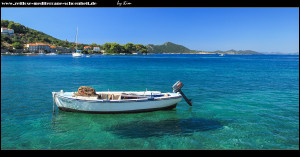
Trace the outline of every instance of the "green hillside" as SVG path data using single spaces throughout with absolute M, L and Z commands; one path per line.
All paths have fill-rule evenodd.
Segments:
M 27 27 L 21 24 L 6 20 L 1 20 L 1 27 L 5 27 L 9 29 L 13 29 L 15 34 L 17 34 L 15 36 L 1 35 L 1 47 L 6 46 L 4 45 L 10 44 L 15 47 L 14 45 L 18 45 L 17 48 L 22 48 L 23 44 L 32 43 L 47 43 L 52 45 L 64 47 L 69 48 L 74 48 L 75 44 L 71 42 L 60 40 L 44 33 Z
M 201 51 L 191 50 L 181 45 L 176 44 L 169 42 L 167 42 L 162 45 L 155 45 L 151 44 L 147 45 L 148 51 L 148 52 L 153 53 L 194 53 L 211 54 L 218 54 L 222 53 L 225 54 L 242 55 L 256 55 L 261 54 L 261 53 L 250 50 L 238 50 L 240 51 L 235 50 L 221 51 L 214 51 L 210 52 L 206 51 Z
M 181 45 L 176 44 L 169 42 L 167 42 L 162 45 L 155 45 L 151 44 L 147 45 L 148 51 L 148 52 L 153 53 L 187 53 L 196 52 L 193 50 L 191 50 Z
M 27 27 L 21 24 L 6 20 L 1 20 L 1 27 L 3 27 L 14 30 L 14 34 L 13 36 L 5 35 L 1 35 L 1 48 L 3 49 L 7 49 L 12 50 L 13 48 L 18 49 L 23 49 L 23 45 L 25 44 L 32 43 L 45 43 L 58 47 L 73 49 L 75 48 L 76 44 L 77 43 L 60 40 L 44 33 Z M 97 43 L 88 44 L 84 44 L 80 43 L 82 44 L 77 44 L 77 49 L 79 50 L 83 50 L 84 53 L 100 53 L 99 51 L 95 52 L 92 51 L 93 47 L 100 47 L 100 49 L 105 51 L 106 54 L 118 54 L 122 53 L 131 54 L 136 51 L 140 52 L 141 53 L 147 53 L 147 49 L 145 45 L 139 44 L 128 43 L 124 45 L 121 45 L 117 43 L 106 43 L 102 45 L 96 44 Z M 89 50 L 84 50 L 84 46 L 89 46 L 92 48 Z

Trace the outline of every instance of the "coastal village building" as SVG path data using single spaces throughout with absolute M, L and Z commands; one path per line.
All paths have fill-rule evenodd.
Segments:
M 84 46 L 84 50 L 91 50 L 91 46 Z
M 30 52 L 50 52 L 50 45 L 45 43 L 29 43 L 24 46 L 27 47 Z
M 13 29 L 9 29 L 4 27 L 1 27 L 1 36 L 2 34 L 5 35 L 10 35 L 10 36 L 14 35 L 14 30 Z
M 50 46 L 50 52 L 56 52 L 57 51 L 56 46 Z
M 100 47 L 93 47 L 93 51 L 100 51 Z

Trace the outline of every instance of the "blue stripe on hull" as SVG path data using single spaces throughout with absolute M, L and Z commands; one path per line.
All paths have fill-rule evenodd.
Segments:
M 158 108 L 143 109 L 139 110 L 135 110 L 121 111 L 85 111 L 79 110 L 68 108 L 62 107 L 58 107 L 60 110 L 68 112 L 78 112 L 83 113 L 100 114 L 111 114 L 128 113 L 136 113 L 149 112 L 161 110 L 170 110 L 176 107 L 177 103 L 166 107 Z

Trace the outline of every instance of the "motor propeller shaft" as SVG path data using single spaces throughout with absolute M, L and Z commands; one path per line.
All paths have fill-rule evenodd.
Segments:
M 187 103 L 191 106 L 192 106 L 192 104 L 191 99 L 188 99 L 182 91 L 181 88 L 183 87 L 183 83 L 179 81 L 177 81 L 172 87 L 173 89 L 173 93 L 179 92 L 183 97 Z

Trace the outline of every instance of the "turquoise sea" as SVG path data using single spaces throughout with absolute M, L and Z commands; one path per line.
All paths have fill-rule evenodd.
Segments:
M 216 55 L 176 54 L 160 54 L 155 55 L 117 56 L 109 56 L 99 55 L 88 58 L 73 58 L 69 55 L 45 56 L 1 56 L 1 149 L 210 149 L 299 149 L 299 56 L 289 55 L 226 55 L 222 57 Z M 81 86 L 89 86 L 94 88 L 98 91 L 120 91 L 129 90 L 133 91 L 156 90 L 164 92 L 172 92 L 172 85 L 179 80 L 185 84 L 182 90 L 188 98 L 194 102 L 191 108 L 183 99 L 174 110 L 129 114 L 92 114 L 65 112 L 57 110 L 53 115 L 53 104 L 51 92 L 60 90 L 69 91 L 76 91 Z

